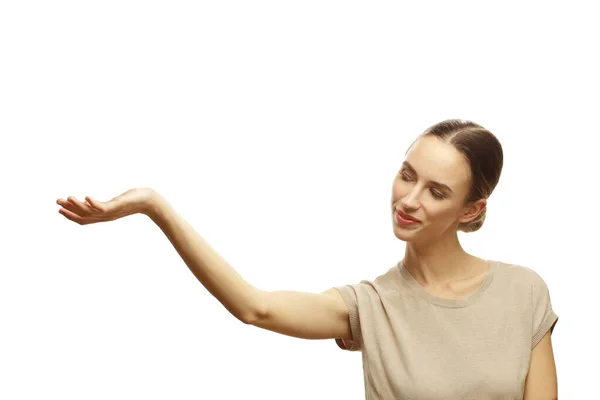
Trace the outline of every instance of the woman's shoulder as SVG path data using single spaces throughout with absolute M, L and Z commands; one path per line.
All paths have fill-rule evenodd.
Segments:
M 507 277 L 512 281 L 519 282 L 528 285 L 541 286 L 545 286 L 545 282 L 539 273 L 532 267 L 514 263 L 498 261 L 498 265 L 497 272 L 498 273 Z

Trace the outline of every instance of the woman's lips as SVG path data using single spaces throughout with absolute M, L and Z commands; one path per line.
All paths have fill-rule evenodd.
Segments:
M 396 220 L 400 223 L 404 225 L 413 225 L 418 223 L 421 221 L 417 221 L 410 219 L 408 219 L 404 213 L 404 217 L 401 212 L 396 212 Z

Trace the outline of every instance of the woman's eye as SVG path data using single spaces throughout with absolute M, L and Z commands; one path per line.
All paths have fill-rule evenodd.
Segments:
M 431 190 L 432 195 L 437 199 L 439 199 L 440 200 L 445 198 L 446 197 L 442 194 L 434 190 Z M 404 173 L 402 172 L 400 173 L 402 180 L 407 181 L 411 180 L 408 178 L 411 178 Z
M 437 192 L 432 190 L 431 192 L 434 196 L 435 197 L 439 199 L 443 199 L 444 197 L 443 195 Z

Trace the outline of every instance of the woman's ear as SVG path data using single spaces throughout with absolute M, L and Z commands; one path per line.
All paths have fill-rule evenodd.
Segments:
M 467 205 L 463 214 L 459 219 L 459 223 L 467 223 L 472 221 L 476 219 L 485 209 L 487 205 L 487 199 L 480 199 L 470 205 Z

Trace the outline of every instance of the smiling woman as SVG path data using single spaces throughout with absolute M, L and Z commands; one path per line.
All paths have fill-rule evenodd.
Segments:
M 501 143 L 490 131 L 471 121 L 447 119 L 427 129 L 412 143 L 393 182 L 391 201 L 394 235 L 406 243 L 405 256 L 396 265 L 374 279 L 336 287 L 348 309 L 351 337 L 335 340 L 340 349 L 367 353 L 363 358 L 367 398 L 521 399 L 553 398 L 556 394 L 556 376 L 549 337 L 558 319 L 551 306 L 549 292 L 543 280 L 535 271 L 523 266 L 477 257 L 464 251 L 459 241 L 458 232 L 475 232 L 483 226 L 489 198 L 499 181 L 503 165 L 503 153 Z M 388 378 L 392 370 L 394 379 Z
M 148 188 L 132 189 L 106 202 L 86 197 L 84 203 L 71 196 L 57 201 L 65 217 L 81 225 L 110 221 L 137 213 L 144 213 L 160 228 L 197 279 L 231 314 L 244 323 L 290 336 L 308 339 L 332 339 L 343 350 L 364 352 L 364 377 L 366 397 L 376 399 L 509 399 L 513 400 L 551 398 L 556 395 L 556 374 L 550 337 L 558 318 L 552 308 L 548 289 L 541 276 L 527 267 L 476 257 L 465 252 L 458 241 L 457 231 L 475 231 L 482 226 L 487 200 L 498 181 L 502 167 L 502 150 L 496 138 L 480 126 L 469 121 L 451 120 L 435 125 L 412 144 L 392 186 L 393 233 L 407 244 L 404 258 L 383 274 L 356 284 L 336 286 L 321 293 L 307 293 L 296 291 L 263 291 L 249 284 L 206 242 L 163 196 Z
M 438 170 L 442 172 L 443 182 L 436 180 L 429 180 L 425 183 L 430 186 L 431 195 L 438 200 L 459 196 L 461 207 L 478 204 L 482 206 L 475 218 L 467 221 L 460 221 L 456 229 L 465 232 L 474 232 L 480 229 L 484 223 L 487 212 L 487 202 L 480 200 L 489 198 L 499 181 L 503 167 L 503 149 L 497 137 L 481 126 L 471 121 L 459 120 L 446 120 L 429 128 L 417 138 L 409 148 L 407 154 L 417 146 L 421 151 L 413 156 L 419 164 L 431 159 L 431 166 L 437 164 Z M 419 177 L 417 170 L 409 161 L 405 159 L 400 172 L 400 179 L 409 182 L 416 181 Z M 438 153 L 433 151 L 433 147 L 441 147 L 445 144 L 453 155 L 449 157 L 442 157 L 438 160 L 432 160 Z M 460 163 L 451 163 L 452 159 L 459 159 Z M 425 147 L 424 140 L 429 145 Z M 451 185 L 444 183 L 452 181 Z

